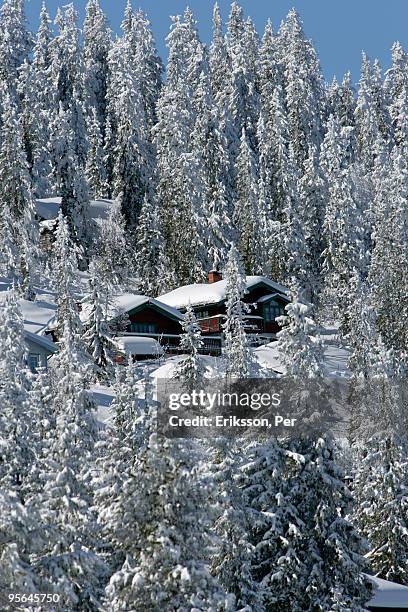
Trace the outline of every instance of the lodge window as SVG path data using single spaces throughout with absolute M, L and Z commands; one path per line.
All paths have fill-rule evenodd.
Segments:
M 207 310 L 199 310 L 201 311 L 197 311 L 196 316 L 197 319 L 204 319 L 209 317 L 209 311 Z
M 156 333 L 157 331 L 157 326 L 156 324 L 148 323 L 131 323 L 130 327 L 130 331 L 133 333 Z
M 276 303 L 277 302 L 271 302 L 269 303 L 264 305 L 263 310 L 263 314 L 265 321 L 266 321 L 270 322 L 275 320 L 276 318 L 285 314 L 284 308 Z

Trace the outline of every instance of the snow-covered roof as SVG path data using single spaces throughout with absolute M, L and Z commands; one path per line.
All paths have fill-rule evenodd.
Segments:
M 33 343 L 38 345 L 44 349 L 49 351 L 51 354 L 57 351 L 56 345 L 48 338 L 46 336 L 42 336 L 25 330 L 24 335 L 26 339 Z
M 159 355 L 163 354 L 163 349 L 157 340 L 149 337 L 124 336 L 115 338 L 115 341 L 121 350 L 127 355 Z
M 408 587 L 372 576 L 368 576 L 374 585 L 374 594 L 368 605 L 373 609 L 378 608 L 404 609 L 408 609 Z
M 176 309 L 153 298 L 143 295 L 139 295 L 131 293 L 125 293 L 115 297 L 109 309 L 109 317 L 114 318 L 120 315 L 133 310 L 147 304 L 151 305 L 154 308 L 164 311 L 172 317 L 178 320 L 182 320 L 182 314 Z M 81 314 L 81 319 L 86 320 L 88 316 L 90 305 L 85 302 Z
M 158 300 L 175 308 L 186 308 L 189 303 L 193 306 L 197 306 L 211 304 L 215 304 L 224 301 L 226 297 L 227 279 L 222 280 L 214 283 L 205 283 L 193 284 L 180 287 L 166 294 L 159 296 Z M 246 276 L 247 291 L 259 284 L 264 284 L 280 294 L 286 294 L 287 290 L 285 287 L 264 276 Z
M 47 302 L 39 301 L 31 301 L 20 299 L 18 303 L 22 312 L 24 323 L 24 329 L 29 332 L 35 334 L 41 334 L 48 326 L 55 317 L 56 313 L 56 306 Z M 6 297 L 7 293 L 3 290 L 0 294 L 0 304 Z
M 45 198 L 36 200 L 35 204 L 37 215 L 43 220 L 48 221 L 56 219 L 58 215 L 61 202 L 61 197 L 54 197 L 52 198 Z M 90 202 L 90 218 L 95 219 L 106 219 L 112 206 L 115 205 L 114 201 L 106 199 L 102 199 L 98 200 L 94 200 Z
M 285 300 L 286 301 L 290 301 L 288 297 L 286 295 L 282 295 L 282 293 L 275 292 L 275 293 L 270 294 L 263 296 L 256 300 L 258 304 L 259 303 L 263 303 L 273 299 L 273 298 L 278 297 Z

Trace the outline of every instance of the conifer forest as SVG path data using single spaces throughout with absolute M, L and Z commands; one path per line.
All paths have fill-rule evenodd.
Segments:
M 98 0 L 87 0 L 85 19 L 80 21 L 75 4 L 67 4 L 51 15 L 44 3 L 34 33 L 29 30 L 24 0 L 3 0 L 0 9 L 0 610 L 32 612 L 358 612 L 408 608 L 408 296 L 408 51 L 395 41 L 388 70 L 363 53 L 360 74 L 326 83 L 315 49 L 296 10 L 291 10 L 280 25 L 269 22 L 261 33 L 236 1 L 225 16 L 214 4 L 212 39 L 203 44 L 191 9 L 171 18 L 171 1 L 162 17 L 169 23 L 166 61 L 159 56 L 148 16 L 128 2 L 119 32 L 112 30 Z M 219 435 L 208 438 L 164 436 L 158 426 L 158 379 L 172 379 L 189 391 L 211 385 L 215 379 L 290 381 L 295 389 L 290 406 L 316 427 L 314 435 Z M 326 383 L 347 385 L 349 417 L 343 436 L 318 427 L 326 406 L 331 408 Z

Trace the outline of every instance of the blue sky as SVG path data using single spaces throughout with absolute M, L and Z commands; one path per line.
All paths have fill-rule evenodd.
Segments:
M 293 6 L 301 13 L 307 36 L 312 39 L 318 51 L 325 77 L 330 81 L 334 74 L 340 78 L 345 71 L 351 69 L 353 81 L 358 81 L 361 53 L 364 49 L 371 58 L 378 57 L 383 67 L 388 68 L 390 61 L 390 48 L 394 40 L 399 40 L 404 47 L 408 48 L 408 0 L 240 0 L 245 12 L 252 17 L 259 32 L 262 33 L 266 20 L 271 18 L 275 28 Z M 150 19 L 160 53 L 165 56 L 165 38 L 170 25 L 169 15 L 180 14 L 188 4 L 197 18 L 202 39 L 208 42 L 211 32 L 211 20 L 213 1 L 207 0 L 134 0 L 134 7 L 143 9 Z M 101 4 L 108 16 L 113 29 L 118 32 L 126 0 L 101 0 Z M 37 29 L 38 16 L 42 0 L 27 0 L 27 11 L 32 29 Z M 53 18 L 57 6 L 67 4 L 69 0 L 47 0 L 47 5 Z M 229 0 L 218 0 L 224 19 L 228 16 L 230 4 Z M 87 0 L 77 0 L 74 4 L 82 16 Z

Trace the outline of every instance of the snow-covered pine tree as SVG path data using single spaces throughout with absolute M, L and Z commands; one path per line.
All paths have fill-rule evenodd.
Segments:
M 72 108 L 64 109 L 60 102 L 51 130 L 51 153 L 54 179 L 56 187 L 61 196 L 61 209 L 69 225 L 71 237 L 84 247 L 90 238 L 88 214 L 89 200 L 89 192 L 83 169 L 76 153 L 75 140 L 75 135 L 73 127 Z
M 251 612 L 262 612 L 262 587 L 253 579 L 253 564 L 257 550 L 250 540 L 250 534 L 252 527 L 251 521 L 255 513 L 245 506 L 244 494 L 242 480 L 239 475 L 242 464 L 246 462 L 246 453 L 241 452 L 243 448 L 247 451 L 247 446 L 242 444 L 242 440 L 234 441 L 224 438 L 219 438 L 209 446 L 208 451 L 211 457 L 210 464 L 210 469 L 216 485 L 220 506 L 219 515 L 215 523 L 215 531 L 220 541 L 212 561 L 212 571 L 225 589 L 235 597 L 235 610 L 245 610 L 248 605 Z
M 249 345 L 249 341 L 245 329 L 245 316 L 249 311 L 249 307 L 243 300 L 246 290 L 246 278 L 243 269 L 242 261 L 236 247 L 232 245 L 229 252 L 228 261 L 225 270 L 225 278 L 227 283 L 226 294 L 226 319 L 223 325 L 223 331 L 225 338 L 225 346 L 224 351 L 226 362 L 226 371 L 227 375 L 233 378 L 247 377 L 255 373 L 256 369 L 255 364 L 255 359 Z
M 162 60 L 158 54 L 150 23 L 143 12 L 139 9 L 134 14 L 132 18 L 132 44 L 134 47 L 135 62 L 139 71 L 138 76 L 140 89 L 142 97 L 147 124 L 150 130 L 155 124 L 157 119 L 156 112 L 156 107 L 162 84 L 162 74 L 164 71 Z
M 363 53 L 361 70 L 355 114 L 357 156 L 365 172 L 370 172 L 373 168 L 377 149 L 375 145 L 380 136 L 387 143 L 391 136 L 390 122 L 384 97 L 384 93 L 381 76 L 378 64 L 373 65 L 367 57 L 365 53 Z
M 128 470 L 126 482 L 118 495 L 117 503 L 120 509 L 120 531 L 117 531 L 118 544 L 125 556 L 122 567 L 113 574 L 106 588 L 105 605 L 114 612 L 129 607 L 153 612 L 159 607 L 166 609 L 189 609 L 214 611 L 228 609 L 228 598 L 216 579 L 210 574 L 208 563 L 214 541 L 210 528 L 212 523 L 213 508 L 210 502 L 212 484 L 209 478 L 203 476 L 198 468 L 199 458 L 191 441 L 166 439 L 157 434 L 151 412 L 152 408 L 148 406 L 141 415 L 140 426 L 145 428 L 145 442 L 140 446 L 134 463 Z
M 6 491 L 3 487 L 0 493 L 0 585 L 2 596 L 2 608 L 10 611 L 8 593 L 23 593 L 27 595 L 37 593 L 43 586 L 35 572 L 34 568 L 30 566 L 30 556 L 35 553 L 38 543 L 38 526 L 37 517 L 32 515 L 29 511 L 18 499 L 15 493 Z
M 18 70 L 28 58 L 32 45 L 32 38 L 27 28 L 27 22 L 25 12 L 25 4 L 24 0 L 5 0 L 2 5 L 0 13 L 0 81 L 6 84 L 10 89 L 10 93 L 14 96 L 17 94 L 16 87 L 18 80 Z
M 88 310 L 82 338 L 87 350 L 93 361 L 94 365 L 94 378 L 98 380 L 110 380 L 113 373 L 113 358 L 116 345 L 111 335 L 104 311 L 104 297 L 98 273 L 97 266 L 90 264 L 89 275 L 90 294 L 88 300 L 89 311 Z
M 97 408 L 86 385 L 88 365 L 83 356 L 80 339 L 70 317 L 65 317 L 59 352 L 49 361 L 54 399 L 55 422 L 56 426 L 39 470 L 39 478 L 43 486 L 31 503 L 41 514 L 44 542 L 40 552 L 35 559 L 37 572 L 49 583 L 51 590 L 60 593 L 70 610 L 95 610 L 99 603 L 101 580 L 104 570 L 103 564 L 94 551 L 96 544 L 95 521 L 90 483 L 93 466 L 95 444 L 98 438 L 98 429 L 93 413 Z
M 301 293 L 296 288 L 296 282 L 291 293 L 291 302 L 285 307 L 286 315 L 280 318 L 278 322 L 282 325 L 282 329 L 278 334 L 278 348 L 283 362 L 289 375 L 300 378 L 303 377 L 315 377 L 321 375 L 321 363 L 323 358 L 322 347 L 318 333 L 318 329 L 314 321 L 310 316 L 311 306 L 301 297 Z
M 95 129 L 92 122 L 96 121 L 101 135 L 104 136 L 106 117 L 106 101 L 108 70 L 108 55 L 111 45 L 111 32 L 107 22 L 107 19 L 100 6 L 99 0 L 89 0 L 86 6 L 86 14 L 83 27 L 83 41 L 84 85 L 87 110 L 87 114 L 91 121 L 91 128 L 89 131 L 92 135 Z
M 237 198 L 234 204 L 234 214 L 233 216 L 234 224 L 237 230 L 239 245 L 239 249 L 246 274 L 255 274 L 260 272 L 262 268 L 262 254 L 263 252 L 261 240 L 259 235 L 259 219 L 260 213 L 259 209 L 258 176 L 255 155 L 246 134 L 245 128 L 243 129 L 240 144 L 240 148 L 236 164 L 236 190 Z
M 322 230 L 325 206 L 325 185 L 320 166 L 318 152 L 312 145 L 309 150 L 309 154 L 304 164 L 304 173 L 300 181 L 299 190 L 299 221 L 303 229 L 305 244 L 304 248 L 305 258 L 303 266 L 305 273 L 302 279 L 306 299 L 316 306 L 318 301 L 318 297 L 322 287 L 321 264 L 321 256 L 323 249 Z
M 296 10 L 292 9 L 280 29 L 277 44 L 277 52 L 278 62 L 282 62 L 284 75 L 285 97 L 287 112 L 287 119 L 294 155 L 294 160 L 300 171 L 308 153 L 310 145 L 320 146 L 322 138 L 322 122 L 325 112 L 325 96 L 318 58 L 312 44 L 305 37 L 301 20 Z
M 1 489 L 15 494 L 20 501 L 24 504 L 24 496 L 23 487 L 28 476 L 33 463 L 35 450 L 30 431 L 30 423 L 32 416 L 28 396 L 29 384 L 25 362 L 26 350 L 22 315 L 14 290 L 9 290 L 2 301 L 0 308 L 0 343 L 1 349 L 0 370 L 2 383 L 0 391 L 0 399 L 2 407 L 0 422 L 1 449 L 0 476 Z
M 128 538 L 132 538 L 132 531 L 127 531 L 129 524 L 122 525 L 122 500 L 121 493 L 133 470 L 136 456 L 144 442 L 144 431 L 140 424 L 140 415 L 143 402 L 140 398 L 140 386 L 142 378 L 142 374 L 136 363 L 130 360 L 126 366 L 117 366 L 113 387 L 114 396 L 110 409 L 112 416 L 111 426 L 102 433 L 102 438 L 97 445 L 98 455 L 95 462 L 96 469 L 93 484 L 93 488 L 95 492 L 95 505 L 97 510 L 102 539 L 105 544 L 108 563 L 112 573 L 119 570 L 124 561 L 128 546 Z
M 197 159 L 203 185 L 203 221 L 200 227 L 200 231 L 205 250 L 208 254 L 209 263 L 216 267 L 217 261 L 222 267 L 226 260 L 229 242 L 233 240 L 235 233 L 231 222 L 232 210 L 232 193 L 228 141 L 223 113 L 217 104 L 212 91 L 212 82 L 207 62 L 200 56 L 196 59 L 201 65 L 201 73 L 193 100 L 196 113 L 195 125 L 191 137 L 193 154 Z
M 104 154 L 101 130 L 96 108 L 92 107 L 90 110 L 90 117 L 88 120 L 88 134 L 89 148 L 85 172 L 86 177 L 90 191 L 94 199 L 101 198 L 106 192 L 106 179 L 104 161 Z
M 336 461 L 336 445 L 330 437 L 326 435 L 296 444 L 296 451 L 303 456 L 303 460 L 297 460 L 293 470 L 289 475 L 290 500 L 301 517 L 305 528 L 300 532 L 301 547 L 304 552 L 300 554 L 305 563 L 305 567 L 300 576 L 298 587 L 292 601 L 292 609 L 340 610 L 347 609 L 363 612 L 372 596 L 372 585 L 362 572 L 367 571 L 367 563 L 363 555 L 365 551 L 364 543 L 349 519 L 353 501 L 352 496 L 344 482 L 344 476 Z
M 296 509 L 303 523 L 298 535 L 297 548 L 297 558 L 304 560 L 296 590 L 291 590 L 288 610 L 349 608 L 362 611 L 370 596 L 369 584 L 362 574 L 365 568 L 362 542 L 347 517 L 351 508 L 352 497 L 343 480 L 343 475 L 335 460 L 336 445 L 326 430 L 331 414 L 328 390 L 324 383 L 322 361 L 322 347 L 313 322 L 308 316 L 308 306 L 299 302 L 296 293 L 287 308 L 288 316 L 287 324 L 278 335 L 279 348 L 286 366 L 286 376 L 292 378 L 296 389 L 291 398 L 291 412 L 301 415 L 303 425 L 312 424 L 311 434 L 289 442 L 287 449 L 289 458 L 286 479 L 289 503 Z M 302 550 L 313 551 L 305 555 Z
M 176 378 L 180 379 L 182 383 L 186 388 L 191 389 L 198 388 L 202 382 L 204 374 L 204 365 L 202 359 L 199 355 L 200 349 L 202 349 L 204 344 L 201 333 L 201 329 L 196 318 L 191 304 L 188 304 L 183 320 L 181 324 L 183 332 L 180 337 L 180 349 L 187 355 L 178 363 L 173 375 Z
M 155 164 L 155 150 L 152 144 L 152 128 L 156 121 L 156 106 L 161 86 L 162 63 L 157 53 L 149 22 L 141 11 L 134 13 L 130 2 L 128 2 L 122 26 L 123 36 L 115 42 L 109 54 L 109 75 L 107 95 L 108 120 L 105 141 L 105 161 L 108 187 L 116 197 L 120 197 L 127 224 L 134 225 L 140 213 L 144 194 L 151 190 Z
M 303 458 L 295 453 L 287 453 L 285 445 L 272 439 L 266 442 L 253 442 L 248 446 L 243 460 L 235 477 L 240 488 L 241 498 L 247 531 L 243 538 L 248 539 L 252 551 L 250 558 L 251 586 L 255 593 L 255 598 L 260 610 L 278 609 L 287 612 L 291 612 L 303 609 L 299 603 L 302 578 L 305 571 L 305 562 L 302 551 L 304 524 L 300 514 L 292 501 L 293 491 L 287 477 L 289 456 L 295 464 Z
M 407 239 L 407 219 L 405 203 L 407 195 L 408 180 L 408 173 L 405 150 L 398 147 L 394 147 L 391 160 L 391 166 L 388 174 L 385 178 L 385 184 L 378 184 L 376 205 L 375 209 L 374 244 L 369 275 L 369 279 L 373 296 L 373 303 L 378 315 L 378 327 L 384 341 L 388 347 L 393 347 L 398 350 L 407 350 L 407 333 L 406 312 L 398 296 L 405 295 L 408 287 L 408 280 L 406 263 Z
M 81 321 L 80 321 L 74 295 L 75 289 L 75 281 L 77 273 L 77 248 L 70 238 L 68 224 L 62 212 L 60 210 L 55 233 L 55 241 L 53 247 L 53 276 L 55 280 L 57 311 L 56 320 L 54 326 L 57 336 L 61 335 L 64 326 L 69 318 L 73 333 L 80 334 L 81 330 Z
M 341 127 L 353 127 L 355 123 L 355 114 L 356 102 L 354 90 L 352 86 L 350 72 L 346 72 L 340 85 L 335 78 L 328 92 L 328 114 L 333 114 L 338 121 Z
M 20 83 L 19 87 L 22 99 L 22 119 L 24 131 L 26 151 L 31 173 L 34 193 L 38 197 L 47 197 L 50 192 L 49 176 L 51 172 L 51 163 L 49 147 L 50 141 L 50 127 L 55 113 L 56 93 L 51 72 L 51 55 L 50 48 L 52 36 L 49 16 L 44 3 L 40 15 L 40 24 L 34 43 L 32 64 L 24 64 L 24 69 L 20 71 Z
M 202 46 L 198 38 L 195 22 L 190 11 L 186 10 L 183 22 L 180 17 L 175 17 L 168 39 L 169 55 L 167 79 L 161 91 L 157 107 L 157 123 L 154 130 L 157 153 L 157 195 L 162 214 L 165 251 L 174 268 L 177 283 L 182 284 L 202 280 L 208 265 L 208 255 L 200 239 L 199 229 L 204 198 L 202 175 L 196 155 L 191 154 L 191 137 L 196 117 L 192 102 L 194 92 L 197 86 L 197 70 L 192 70 L 201 64 L 197 61 L 197 57 L 202 57 Z
M 408 546 L 407 499 L 407 483 L 406 472 L 408 461 L 406 430 L 406 418 L 403 407 L 406 402 L 406 394 L 404 388 L 404 374 L 399 365 L 394 351 L 385 347 L 381 337 L 374 336 L 370 356 L 370 366 L 366 375 L 363 391 L 358 397 L 361 417 L 361 423 L 355 444 L 356 454 L 356 472 L 354 482 L 356 505 L 354 512 L 355 523 L 370 545 L 370 551 L 367 556 L 373 571 L 382 578 L 408 585 L 408 575 L 407 552 Z
M 226 41 L 223 32 L 223 27 L 222 20 L 218 3 L 215 3 L 213 11 L 213 30 L 211 44 L 209 48 L 209 52 L 208 57 L 211 80 L 212 90 L 215 102 L 220 110 L 225 108 L 226 104 L 226 85 L 228 81 L 230 72 L 230 58 L 228 54 Z
M 165 253 L 165 248 L 161 225 L 160 216 L 156 200 L 153 195 L 149 196 L 146 193 L 143 203 L 136 232 L 136 238 L 135 271 L 137 279 L 138 288 L 143 294 L 155 297 L 164 293 L 174 287 L 175 281 L 170 262 Z
M 245 20 L 242 9 L 237 2 L 233 2 L 228 22 L 226 38 L 230 69 L 227 82 L 227 108 L 234 125 L 234 131 L 238 139 L 230 144 L 233 162 L 234 164 L 239 152 L 239 138 L 245 129 L 249 144 L 253 151 L 256 152 L 256 129 L 259 111 L 260 99 L 258 77 L 258 55 L 259 39 L 251 19 Z
M 327 201 L 323 225 L 323 236 L 325 243 L 325 248 L 323 254 L 323 271 L 326 275 L 326 299 L 334 307 L 335 316 L 339 317 L 344 330 L 348 331 L 349 291 L 349 284 L 352 273 L 356 267 L 365 275 L 367 264 L 364 239 L 364 209 L 365 201 L 361 202 L 356 185 L 359 175 L 348 165 L 347 154 L 348 135 L 341 131 L 337 120 L 332 115 L 328 122 L 328 127 L 322 147 L 321 154 L 321 164 L 324 176 Z
M 114 202 L 111 207 L 107 218 L 100 222 L 96 239 L 93 249 L 93 262 L 97 269 L 100 285 L 100 290 L 104 297 L 105 304 L 104 309 L 104 314 L 106 317 L 109 301 L 109 297 L 119 290 L 125 288 L 132 268 L 129 264 L 129 260 L 132 256 L 132 252 L 127 242 L 125 230 L 125 220 L 120 210 L 119 204 Z
M 66 113 L 70 125 L 73 154 L 74 153 L 79 165 L 83 170 L 87 157 L 88 147 L 85 112 L 85 102 L 83 50 L 80 44 L 80 34 L 78 26 L 78 15 L 72 3 L 64 7 L 63 13 L 59 8 L 55 21 L 58 28 L 58 33 L 52 40 L 50 45 L 51 61 L 51 75 L 56 88 L 56 95 L 57 99 L 55 111 L 56 116 L 60 108 Z M 52 133 L 52 138 L 56 139 L 56 135 Z M 57 136 L 62 137 L 57 131 Z
M 259 206 L 262 215 L 261 222 L 265 236 L 262 240 L 265 251 L 265 271 L 278 280 L 284 280 L 287 272 L 285 267 L 284 234 L 285 211 L 288 206 L 289 198 L 293 196 L 296 183 L 294 175 L 295 168 L 291 156 L 289 145 L 289 135 L 282 89 L 278 84 L 274 90 L 267 111 L 263 106 L 259 117 L 257 137 L 259 144 Z
M 38 229 L 34 219 L 34 204 L 27 161 L 23 144 L 21 125 L 19 121 L 16 101 L 7 89 L 2 89 L 2 107 L 0 137 L 0 200 L 1 204 L 0 223 L 5 240 L 5 248 L 1 257 L 4 271 L 17 285 L 28 299 L 32 299 L 32 279 L 36 266 L 38 238 Z

